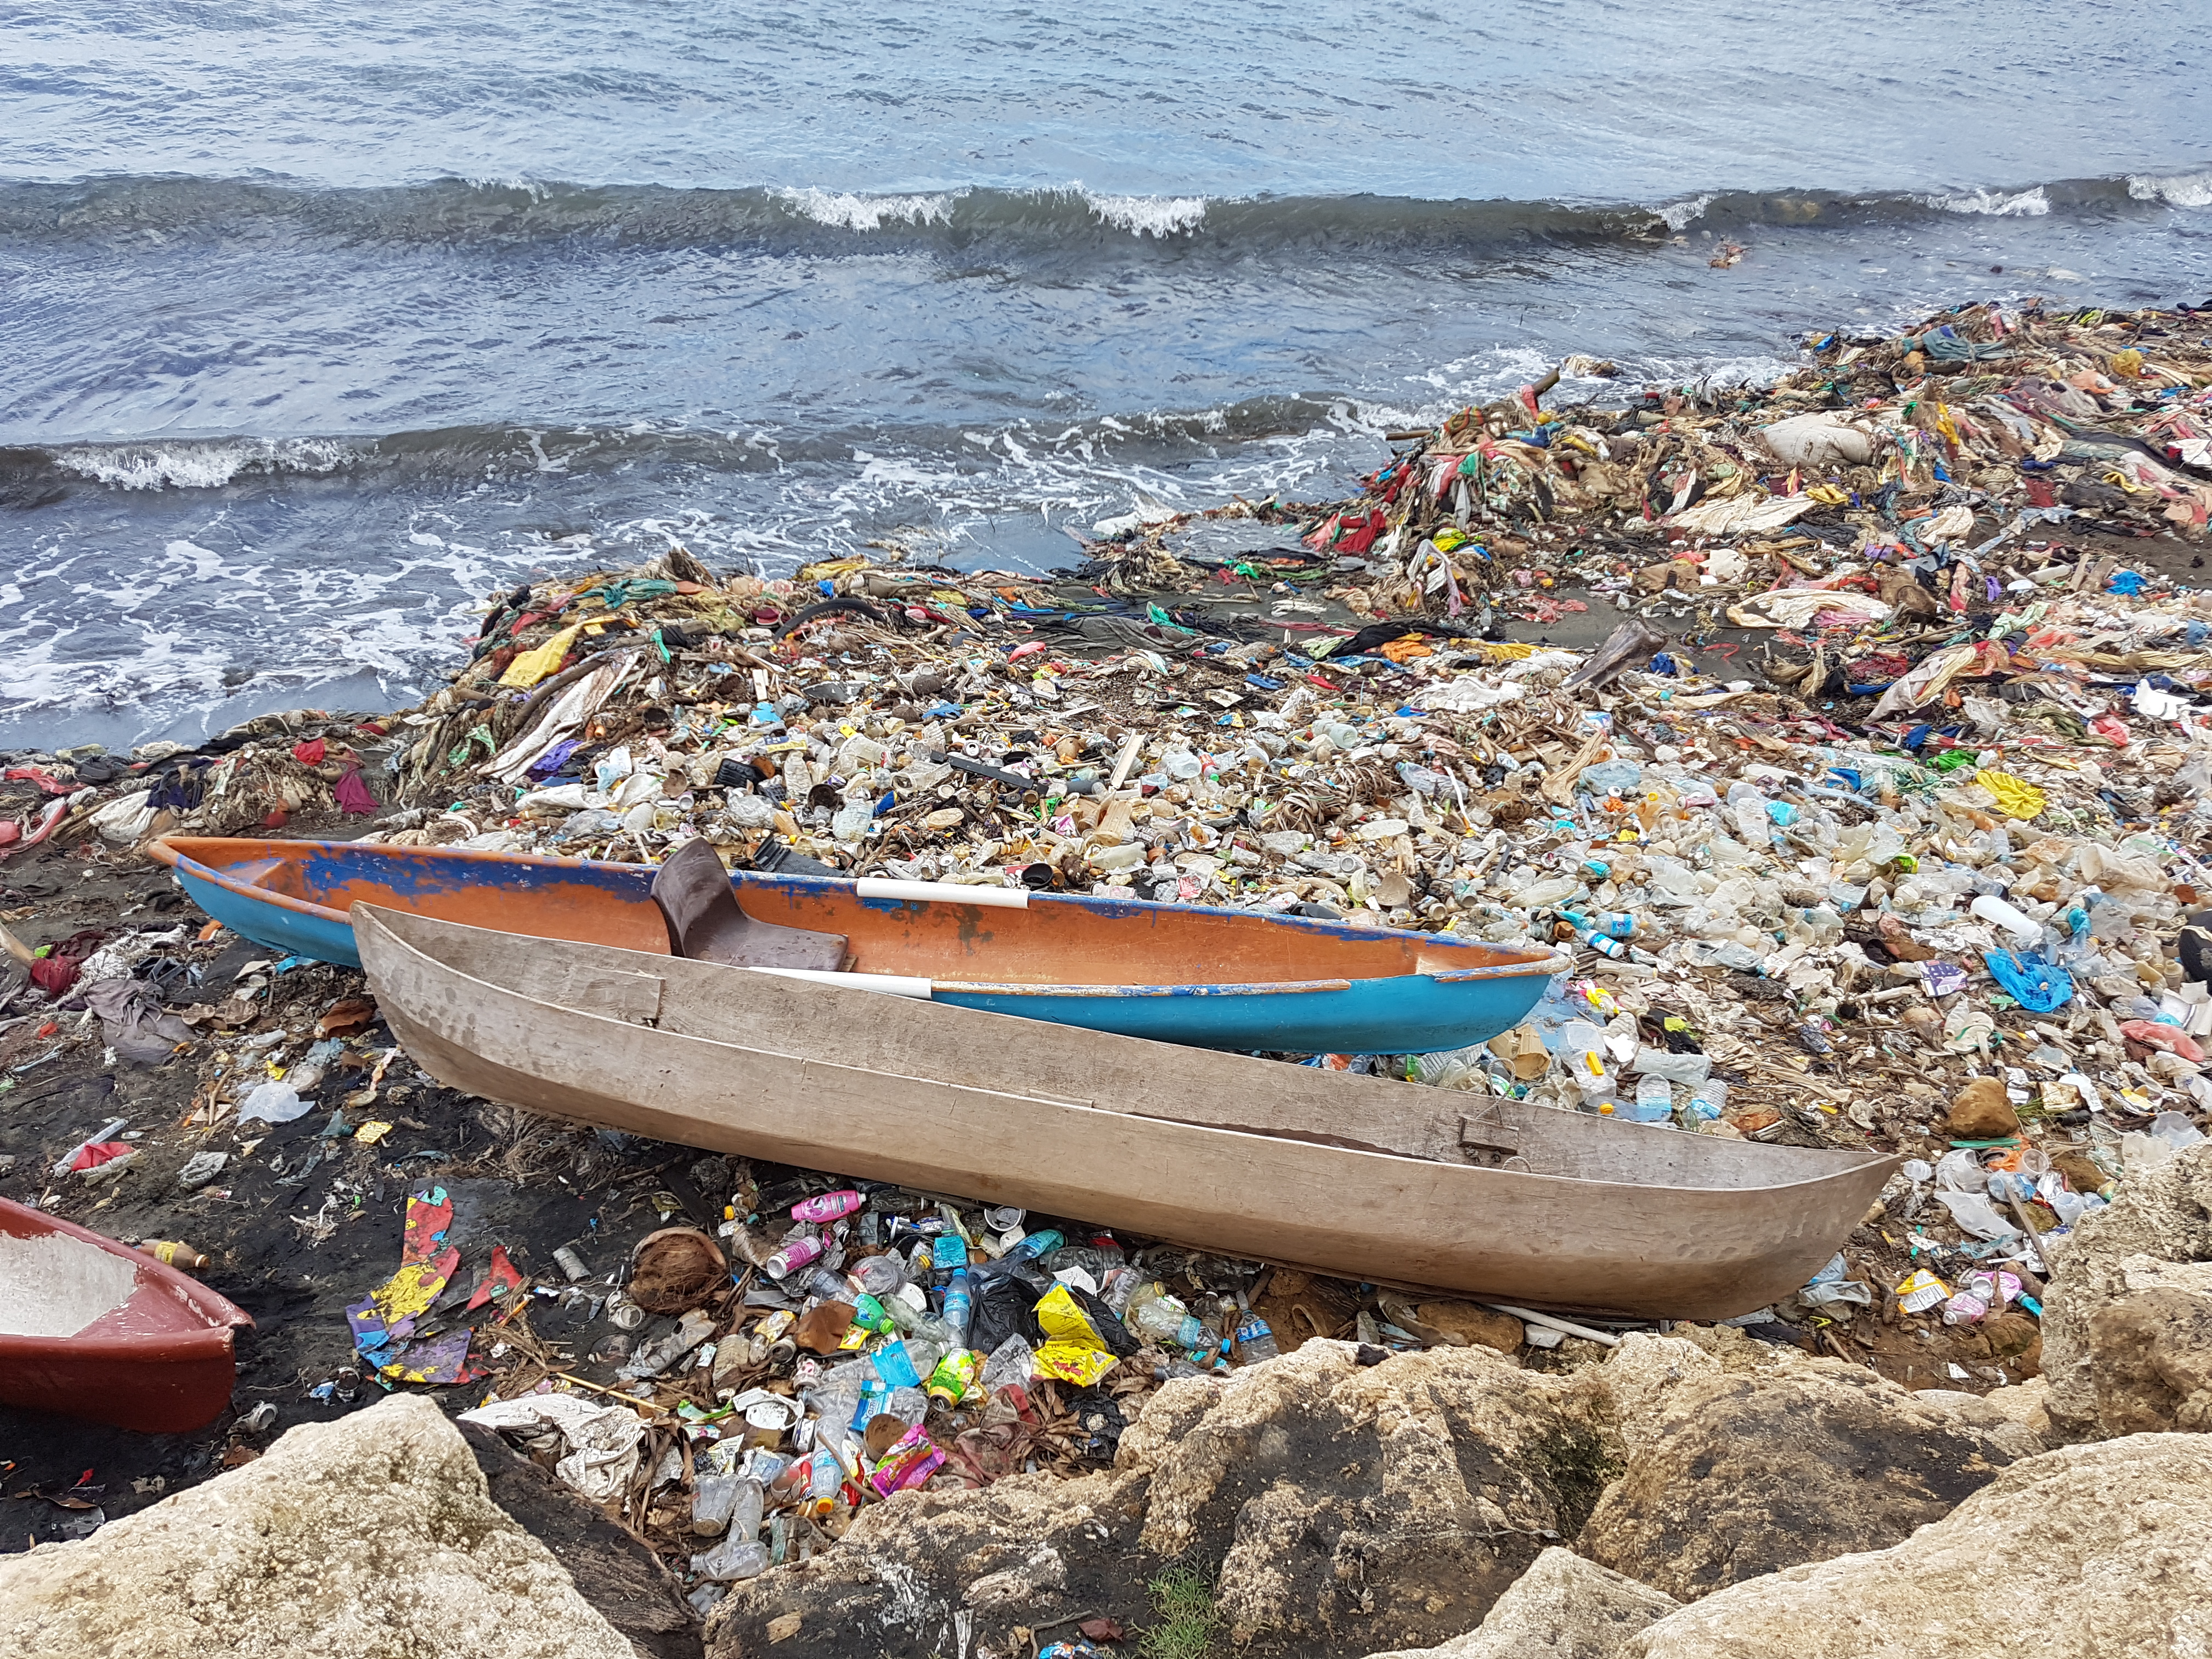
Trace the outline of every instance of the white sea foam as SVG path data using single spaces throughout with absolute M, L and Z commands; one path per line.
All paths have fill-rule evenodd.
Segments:
M 2126 180 L 2130 197 L 2137 200 L 2158 202 L 2168 206 L 2196 208 L 2212 206 L 2212 170 L 2178 175 L 2130 175 Z
M 1659 207 L 1655 210 L 1670 230 L 1678 233 L 1684 230 L 1701 218 L 1714 198 L 1709 193 Z
M 1079 192 L 1094 214 L 1105 224 L 1140 235 L 1163 238 L 1194 231 L 1204 222 L 1209 201 L 1206 197 L 1166 197 L 1103 194 L 1078 186 Z
M 803 216 L 825 226 L 852 230 L 876 230 L 889 223 L 921 224 L 948 221 L 954 204 L 965 191 L 925 195 L 877 195 L 833 191 L 811 186 L 781 189 L 775 192 L 778 198 Z
M 1925 196 L 1921 198 L 1926 204 L 1951 213 L 2004 217 L 2037 217 L 2047 216 L 2052 209 L 2043 187 L 2039 186 L 2011 194 L 1984 189 L 1967 192 Z
M 340 470 L 355 457 L 352 447 L 340 440 L 210 439 L 140 443 L 58 446 L 51 452 L 55 465 L 80 477 L 125 489 L 220 489 L 241 474 L 257 471 L 325 475 Z

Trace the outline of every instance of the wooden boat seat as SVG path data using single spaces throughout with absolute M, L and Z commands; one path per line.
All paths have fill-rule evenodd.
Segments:
M 711 845 L 702 839 L 694 839 L 676 851 L 657 869 L 650 893 L 666 925 L 670 952 L 677 957 L 733 966 L 791 968 L 832 971 L 843 969 L 848 955 L 848 937 L 763 922 L 745 914 L 736 900 L 729 874 Z

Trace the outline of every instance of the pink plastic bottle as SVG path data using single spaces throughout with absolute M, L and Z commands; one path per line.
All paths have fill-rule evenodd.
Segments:
M 795 1269 L 822 1256 L 826 1251 L 826 1242 L 817 1236 L 790 1239 L 763 1264 L 763 1270 L 771 1279 L 781 1281 Z
M 805 1200 L 793 1206 L 789 1213 L 793 1220 L 827 1223 L 843 1218 L 860 1209 L 866 1202 L 863 1195 L 857 1191 L 847 1189 L 830 1192 Z

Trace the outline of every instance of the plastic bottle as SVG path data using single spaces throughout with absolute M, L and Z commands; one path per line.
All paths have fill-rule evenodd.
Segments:
M 1046 1229 L 1026 1236 L 1007 1250 L 1002 1260 L 1010 1262 L 1028 1260 L 1044 1255 L 1060 1248 L 1066 1242 L 1064 1235 L 1056 1230 Z
M 763 1264 L 763 1270 L 772 1279 L 781 1281 L 795 1269 L 815 1261 L 823 1255 L 827 1247 L 824 1240 L 818 1237 L 806 1237 L 789 1240 Z
M 185 1242 L 172 1240 L 146 1240 L 137 1247 L 143 1253 L 163 1263 L 182 1269 L 197 1271 L 209 1265 L 210 1258 Z
M 1773 821 L 1770 814 L 1770 803 L 1755 786 L 1741 780 L 1731 785 L 1725 796 L 1729 817 L 1743 842 L 1755 848 L 1767 847 L 1771 838 Z
M 2042 925 L 2031 920 L 2002 899 L 1990 894 L 1984 894 L 1973 899 L 1970 908 L 1972 914 L 2005 930 L 2023 945 L 2040 939 L 2043 931 Z
M 869 1293 L 862 1292 L 854 1299 L 854 1315 L 853 1323 L 873 1333 L 887 1334 L 897 1328 L 882 1301 Z
M 1664 1078 L 1648 1073 L 1639 1078 L 1632 1116 L 1635 1121 L 1648 1123 L 1657 1123 L 1671 1120 L 1674 1111 L 1672 1085 Z
M 1190 1351 L 1212 1346 L 1211 1331 L 1181 1301 L 1156 1283 L 1140 1289 L 1132 1298 L 1124 1324 L 1160 1346 Z
M 1264 1318 L 1249 1309 L 1248 1293 L 1240 1288 L 1236 1294 L 1238 1311 L 1233 1325 L 1232 1346 L 1240 1363 L 1255 1364 L 1279 1356 L 1279 1349 L 1273 1335 L 1271 1327 Z
M 1626 939 L 1633 935 L 1636 925 L 1634 917 L 1627 913 L 1590 912 L 1586 913 L 1563 908 L 1559 915 L 1583 933 L 1603 934 L 1615 939 Z
M 1696 1118 L 1708 1121 L 1717 1121 L 1723 1116 L 1729 1086 L 1723 1080 L 1708 1077 L 1692 1085 L 1688 1111 Z
M 809 1459 L 806 1510 L 816 1518 L 827 1517 L 834 1510 L 843 1479 L 842 1467 L 836 1453 L 827 1447 L 817 1449 Z
M 1639 1049 L 1633 1067 L 1641 1076 L 1662 1079 L 1693 1086 L 1703 1084 L 1711 1075 L 1711 1058 L 1704 1053 L 1677 1054 L 1646 1046 Z
M 1279 1357 L 1279 1350 L 1267 1322 L 1256 1313 L 1247 1311 L 1241 1315 L 1235 1329 L 1233 1340 L 1237 1357 L 1243 1364 L 1255 1364 Z
M 766 1545 L 752 1540 L 739 1541 L 728 1537 L 709 1552 L 691 1557 L 692 1570 L 701 1577 L 718 1582 L 738 1582 L 753 1577 L 766 1571 L 771 1562 L 771 1552 Z M 828 1505 L 820 1511 L 825 1516 L 835 1503 L 834 1493 Z
M 848 1189 L 830 1192 L 804 1200 L 792 1206 L 790 1214 L 793 1220 L 827 1224 L 851 1214 L 860 1209 L 866 1201 L 863 1194 Z
M 970 1326 L 972 1313 L 972 1297 L 969 1283 L 969 1274 L 965 1266 L 954 1269 L 945 1292 L 942 1318 L 944 1322 L 963 1343 Z

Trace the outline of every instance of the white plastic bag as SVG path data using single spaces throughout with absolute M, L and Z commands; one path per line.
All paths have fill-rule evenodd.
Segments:
M 1974 1237 L 1992 1240 L 2008 1238 L 2020 1233 L 2017 1226 L 2001 1217 L 1987 1198 L 1978 1193 L 1951 1190 L 1939 1188 L 1933 1195 L 1948 1209 L 1960 1228 Z

